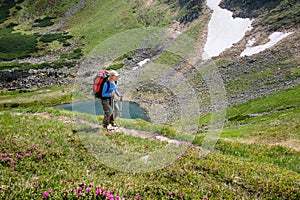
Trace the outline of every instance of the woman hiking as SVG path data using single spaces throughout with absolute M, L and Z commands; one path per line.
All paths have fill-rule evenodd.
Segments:
M 119 75 L 118 71 L 112 70 L 109 74 L 108 80 L 104 83 L 102 93 L 101 102 L 104 112 L 103 127 L 107 129 L 110 123 L 112 127 L 116 127 L 115 120 L 117 117 L 119 113 L 119 107 L 115 99 L 115 96 L 119 97 L 122 102 L 122 96 L 117 89 L 117 82 Z M 111 114 L 111 110 L 112 108 L 112 112 Z

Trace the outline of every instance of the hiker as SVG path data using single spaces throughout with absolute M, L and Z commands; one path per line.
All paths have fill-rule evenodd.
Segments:
M 119 74 L 116 70 L 111 70 L 109 74 L 108 80 L 104 83 L 102 91 L 101 103 L 104 111 L 103 127 L 107 129 L 110 123 L 112 127 L 116 127 L 115 120 L 117 117 L 119 113 L 119 108 L 115 99 L 115 96 L 118 96 L 122 102 L 122 95 L 118 92 L 116 83 L 117 83 L 118 78 Z M 112 108 L 112 114 L 110 109 L 110 108 Z

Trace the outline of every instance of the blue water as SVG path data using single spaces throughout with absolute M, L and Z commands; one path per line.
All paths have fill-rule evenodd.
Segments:
M 56 106 L 55 108 L 68 110 L 71 111 L 76 111 L 84 113 L 92 114 L 97 115 L 103 115 L 103 111 L 102 106 L 100 102 L 100 100 L 85 100 L 87 101 L 72 102 L 74 103 Z M 134 119 L 138 118 L 142 119 L 146 121 L 150 121 L 149 117 L 147 115 L 147 111 L 141 107 L 137 104 L 132 102 L 124 101 L 120 102 L 119 100 L 118 104 L 120 109 L 120 113 L 119 117 L 121 118 Z

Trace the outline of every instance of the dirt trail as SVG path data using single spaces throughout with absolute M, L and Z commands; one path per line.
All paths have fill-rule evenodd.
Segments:
M 174 139 L 171 139 L 167 137 L 159 135 L 158 134 L 149 132 L 136 130 L 132 129 L 128 129 L 123 127 L 119 127 L 112 131 L 116 132 L 120 132 L 123 133 L 127 135 L 136 136 L 134 137 L 144 138 L 153 139 L 165 142 L 178 144 L 187 143 L 182 141 Z M 17 115 L 30 115 L 42 117 L 49 119 L 50 118 L 54 118 L 62 121 L 66 123 L 70 123 L 77 124 L 87 125 L 93 128 L 103 128 L 101 125 L 83 120 L 81 119 L 74 119 L 63 116 L 55 116 L 48 113 L 14 113 Z
M 112 131 L 115 132 L 119 132 L 128 135 L 141 138 L 146 138 L 170 143 L 179 144 L 185 143 L 186 144 L 190 142 L 181 141 L 176 139 L 172 139 L 155 133 L 124 128 L 125 127 L 119 127 Z M 80 124 L 90 126 L 90 127 L 98 129 L 99 128 L 103 128 L 101 125 L 83 120 L 84 119 L 76 119 L 63 116 L 57 116 L 46 113 L 42 112 L 44 113 L 13 113 L 16 115 L 30 115 L 42 117 L 49 119 L 51 118 L 60 120 L 66 123 Z M 277 142 L 275 143 L 268 143 L 268 141 L 259 141 L 255 139 L 240 139 L 236 140 L 228 139 L 223 139 L 223 140 L 231 142 L 237 142 L 249 144 L 258 143 L 262 143 L 270 145 L 278 145 L 287 147 L 299 152 L 300 152 L 300 146 L 298 142 L 299 141 L 294 140 Z

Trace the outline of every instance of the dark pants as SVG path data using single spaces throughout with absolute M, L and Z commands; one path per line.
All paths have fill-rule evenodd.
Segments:
M 113 99 L 101 99 L 101 102 L 104 112 L 103 126 L 106 127 L 110 124 L 113 125 L 114 125 L 115 120 L 117 117 L 119 113 L 119 108 L 116 101 Z M 112 114 L 111 112 L 112 109 Z

